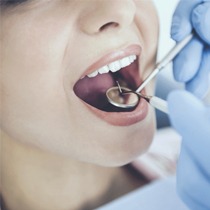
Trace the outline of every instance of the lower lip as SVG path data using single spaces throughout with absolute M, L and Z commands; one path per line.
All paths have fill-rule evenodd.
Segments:
M 90 110 L 92 112 L 98 117 L 110 124 L 116 126 L 129 126 L 141 121 L 143 121 L 146 117 L 148 113 L 148 103 L 143 99 L 141 99 L 140 102 L 134 111 L 128 112 L 105 112 L 86 104 L 87 106 Z

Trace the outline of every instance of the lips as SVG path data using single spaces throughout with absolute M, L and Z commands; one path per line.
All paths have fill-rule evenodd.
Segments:
M 135 90 L 141 82 L 139 71 L 139 60 L 141 48 L 137 45 L 133 45 L 123 50 L 112 53 L 105 56 L 100 59 L 95 63 L 88 68 L 74 86 L 74 91 L 77 96 L 83 101 L 91 111 L 99 117 L 111 124 L 115 125 L 124 126 L 133 124 L 145 118 L 147 114 L 148 108 L 147 103 L 142 99 L 136 108 L 132 110 L 120 109 L 111 105 L 108 101 L 106 97 L 106 91 L 111 87 L 116 86 L 116 80 L 123 86 Z

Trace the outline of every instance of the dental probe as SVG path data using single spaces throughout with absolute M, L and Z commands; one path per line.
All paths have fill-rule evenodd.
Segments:
M 193 37 L 193 33 L 191 33 L 181 41 L 174 46 L 168 53 L 160 62 L 156 64 L 156 67 L 152 72 L 143 82 L 137 89 L 136 92 L 140 92 L 157 74 L 169 63 L 173 60 L 178 53 L 187 45 L 192 38 Z

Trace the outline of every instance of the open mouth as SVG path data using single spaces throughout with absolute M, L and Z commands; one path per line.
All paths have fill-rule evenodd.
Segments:
M 129 89 L 135 90 L 140 82 L 139 73 L 139 61 L 138 63 L 139 58 L 137 55 L 133 54 L 123 58 L 110 63 L 90 73 L 75 83 L 74 87 L 74 91 L 77 96 L 82 100 L 88 104 L 100 110 L 107 112 L 127 112 L 133 110 L 128 110 L 116 107 L 110 104 L 107 99 L 106 95 L 106 91 L 110 88 L 116 85 L 117 80 L 121 86 L 131 88 Z

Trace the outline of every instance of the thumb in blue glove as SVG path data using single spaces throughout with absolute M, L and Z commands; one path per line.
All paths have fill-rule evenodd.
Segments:
M 177 174 L 177 189 L 180 196 L 183 200 L 190 208 L 192 210 L 210 210 L 210 108 L 203 105 L 204 104 L 191 94 L 185 91 L 175 91 L 170 94 L 168 98 L 169 112 L 170 119 L 173 126 L 182 136 L 183 138 L 180 156 L 178 163 Z
M 194 93 L 197 97 L 203 98 L 208 90 L 210 83 L 210 0 L 181 0 L 178 5 L 175 11 L 172 22 L 171 33 L 171 37 L 176 41 L 180 41 L 190 33 L 193 29 L 196 35 L 193 39 L 181 52 L 174 60 L 174 75 L 176 80 L 186 83 L 186 89 Z

